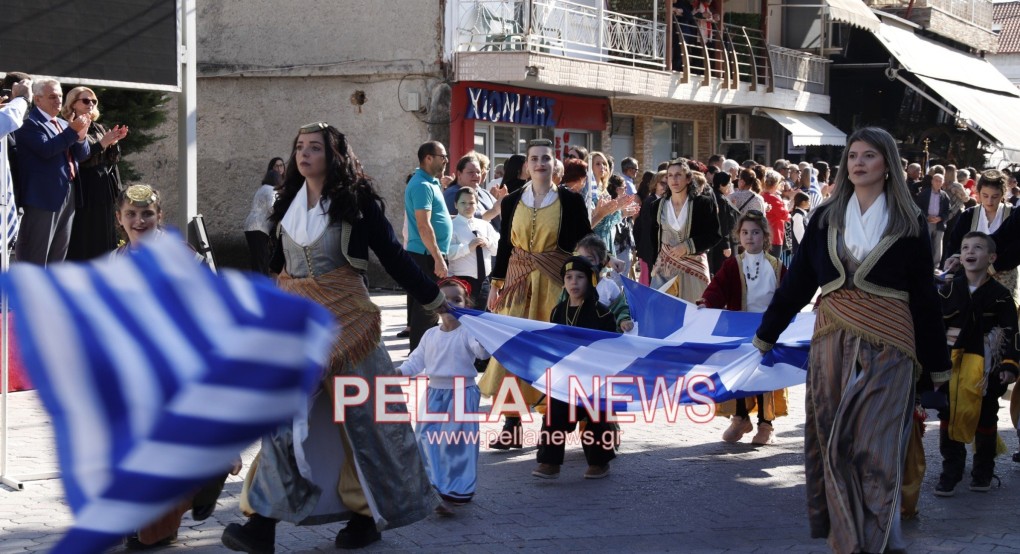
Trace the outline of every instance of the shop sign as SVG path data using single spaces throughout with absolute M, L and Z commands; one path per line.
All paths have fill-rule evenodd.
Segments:
M 548 127 L 555 127 L 555 121 L 553 115 L 553 109 L 556 101 L 551 98 L 509 92 L 488 90 L 468 87 L 468 102 L 466 118 L 497 123 L 507 123 Z

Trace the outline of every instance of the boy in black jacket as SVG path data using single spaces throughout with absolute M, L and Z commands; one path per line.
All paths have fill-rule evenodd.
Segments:
M 996 455 L 998 398 L 1018 376 L 1017 329 L 1017 310 L 1009 291 L 989 276 L 988 269 L 995 260 L 995 243 L 986 233 L 970 232 L 964 238 L 961 247 L 962 272 L 940 289 L 948 343 L 952 349 L 953 366 L 951 379 L 940 389 L 948 395 L 948 405 L 939 411 L 940 425 L 940 449 L 943 459 L 943 469 L 934 494 L 944 497 L 953 496 L 956 484 L 962 479 L 966 458 L 965 442 L 975 441 L 975 450 L 969 490 L 983 492 L 989 491 L 994 473 L 994 459 Z
M 551 315 L 552 323 L 610 332 L 617 332 L 616 318 L 607 306 L 599 302 L 596 287 L 598 278 L 592 266 L 585 258 L 574 256 L 566 261 L 561 271 L 568 298 L 555 306 Z M 574 430 L 577 421 L 570 418 L 570 405 L 549 396 L 547 407 L 548 412 L 543 422 L 539 437 L 537 455 L 538 466 L 531 474 L 537 478 L 554 479 L 558 477 L 564 457 L 565 437 Z M 600 479 L 609 475 L 609 461 L 615 458 L 614 424 L 605 422 L 604 413 L 597 423 L 590 418 L 584 408 L 578 407 L 574 417 L 585 420 L 586 424 L 581 434 L 581 442 L 589 468 L 584 474 L 584 479 Z

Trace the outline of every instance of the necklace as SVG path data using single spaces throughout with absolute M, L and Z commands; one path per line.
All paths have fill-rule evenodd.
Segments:
M 575 311 L 573 320 L 571 320 L 570 315 L 570 308 L 569 303 L 567 307 L 566 320 L 567 325 L 574 327 L 579 317 L 580 311 L 583 306 L 584 302 L 582 299 L 582 302 L 577 306 Z
M 755 281 L 760 275 L 760 260 L 756 260 L 754 264 L 755 268 L 754 276 L 752 277 L 750 271 L 746 266 L 744 267 L 746 279 L 750 281 Z

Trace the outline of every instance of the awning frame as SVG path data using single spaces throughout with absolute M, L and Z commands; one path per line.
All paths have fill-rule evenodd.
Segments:
M 847 134 L 831 123 L 827 121 L 818 114 L 807 112 L 800 112 L 770 108 L 753 108 L 752 115 L 770 118 L 790 132 L 795 146 L 841 146 L 845 145 Z M 800 124 L 813 130 L 821 132 L 815 143 L 799 141 L 797 137 L 803 137 L 780 120 L 776 116 L 785 116 L 794 120 L 800 115 Z M 842 137 L 836 140 L 835 135 L 825 129 L 818 129 L 806 123 L 809 118 L 817 119 L 837 132 Z M 814 134 L 810 138 L 815 139 Z

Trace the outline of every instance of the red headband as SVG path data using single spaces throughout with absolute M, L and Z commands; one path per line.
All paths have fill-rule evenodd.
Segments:
M 464 289 L 466 295 L 470 297 L 472 293 L 472 289 L 470 284 L 464 280 L 456 277 L 447 277 L 440 280 L 436 285 L 440 288 L 447 286 L 458 286 Z

